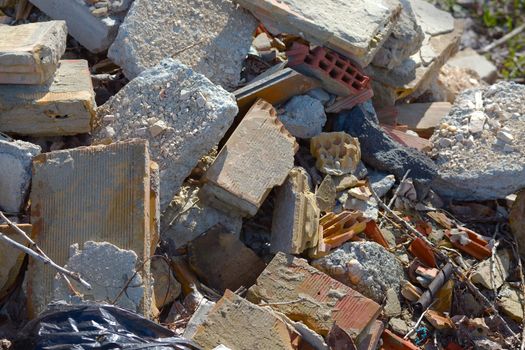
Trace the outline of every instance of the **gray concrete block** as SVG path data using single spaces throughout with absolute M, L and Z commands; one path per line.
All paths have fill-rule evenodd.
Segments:
M 102 126 L 94 132 L 94 138 L 100 140 L 106 138 L 117 140 L 123 140 L 134 137 L 143 138 L 149 141 L 152 158 L 159 164 L 161 181 L 160 186 L 162 212 L 166 208 L 171 200 L 178 192 L 184 180 L 202 157 L 218 144 L 230 126 L 238 110 L 234 96 L 222 88 L 211 83 L 207 78 L 175 60 L 169 59 L 163 61 L 157 66 L 144 72 L 128 84 L 105 104 L 98 108 L 97 113 Z
M 13 141 L 5 140 L 0 135 L 0 209 L 4 211 L 16 213 L 20 211 L 24 203 L 28 193 L 29 186 L 31 182 L 31 170 L 32 158 L 40 153 L 42 149 L 38 146 L 24 141 Z
M 239 82 L 242 65 L 251 45 L 257 22 L 251 15 L 228 0 L 196 0 L 175 2 L 171 0 L 136 0 L 130 10 L 119 30 L 118 35 L 110 49 L 108 55 L 112 60 L 123 68 L 125 76 L 132 79 L 147 69 L 155 66 L 165 57 L 173 57 L 209 78 L 212 82 L 230 90 L 235 89 Z
M 318 100 L 307 95 L 298 95 L 290 99 L 284 106 L 284 113 L 279 114 L 279 119 L 285 126 L 288 131 L 294 136 L 298 138 L 308 139 L 318 135 L 323 131 L 323 127 L 327 120 L 323 104 Z

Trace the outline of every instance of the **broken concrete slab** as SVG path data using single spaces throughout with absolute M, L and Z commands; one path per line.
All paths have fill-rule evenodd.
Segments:
M 195 311 L 188 322 L 186 327 L 184 330 L 183 337 L 187 339 L 192 339 L 196 332 L 198 327 L 204 323 L 210 311 L 212 310 L 216 303 L 203 298 Z
M 474 70 L 479 75 L 481 79 L 488 83 L 493 83 L 496 79 L 498 74 L 496 66 L 490 61 L 485 57 L 479 54 L 474 50 L 470 48 L 466 48 L 455 55 L 446 62 L 451 66 L 459 68 L 466 68 Z
M 41 148 L 31 143 L 17 140 L 7 140 L 0 135 L 0 210 L 13 213 L 18 213 L 24 205 L 27 197 L 29 188 L 31 181 L 31 169 L 32 159 L 41 152 Z
M 525 110 L 522 105 L 515 103 L 525 98 L 525 86 L 509 82 L 501 82 L 489 87 L 467 90 L 457 97 L 456 102 L 450 112 L 443 120 L 449 127 L 445 130 L 436 130 L 431 140 L 434 144 L 433 153 L 437 155 L 436 162 L 440 176 L 433 185 L 433 189 L 442 197 L 463 200 L 486 200 L 503 198 L 525 187 Z M 479 115 L 484 118 L 482 129 L 479 133 L 471 133 L 471 120 Z M 513 135 L 514 141 L 509 143 L 497 137 L 499 131 L 506 131 Z M 480 106 L 476 107 L 478 98 Z
M 76 281 L 71 281 L 77 291 L 82 295 L 81 300 L 111 303 L 138 313 L 144 296 L 146 287 L 141 276 L 137 271 L 138 256 L 134 251 L 121 249 L 114 245 L 107 242 L 100 242 L 86 241 L 81 247 L 76 243 L 70 247 L 69 258 L 64 267 L 69 270 L 79 273 L 91 286 L 92 290 L 88 289 Z M 73 304 L 78 297 L 71 290 L 61 275 L 57 274 L 53 282 L 53 299 L 67 301 Z M 124 288 L 126 293 L 121 293 Z
M 398 1 L 386 0 L 364 2 L 356 0 L 343 2 L 330 0 L 317 1 L 313 0 L 286 0 L 282 1 L 268 0 L 239 0 L 238 3 L 252 12 L 272 33 L 283 32 L 299 35 L 315 44 L 328 47 L 345 55 L 352 57 L 363 66 L 368 65 L 377 51 L 388 37 L 396 22 L 402 7 Z M 348 23 L 355 24 L 348 27 Z
M 454 18 L 450 13 L 439 9 L 430 3 L 423 0 L 409 0 L 416 17 L 418 24 L 420 24 L 424 32 L 431 36 L 434 36 L 448 33 L 454 30 Z
M 107 102 L 96 110 L 102 125 L 93 133 L 96 140 L 108 138 L 115 140 L 123 140 L 134 137 L 144 138 L 149 141 L 152 158 L 159 164 L 161 181 L 161 209 L 165 209 L 184 181 L 201 158 L 217 145 L 230 126 L 238 110 L 233 95 L 210 82 L 207 78 L 188 67 L 173 59 L 165 59 L 161 64 L 144 72 L 128 84 Z M 157 122 L 164 122 L 165 128 L 161 133 L 154 136 L 151 129 Z
M 423 154 L 414 149 L 403 146 L 396 142 L 384 133 L 379 125 L 371 103 L 366 103 L 357 106 L 350 111 L 339 114 L 334 126 L 334 130 L 343 130 L 347 132 L 351 135 L 358 138 L 361 145 L 362 155 L 362 160 L 377 170 L 385 171 L 395 175 L 397 179 L 402 179 L 407 170 L 411 169 L 411 176 L 415 180 L 418 191 L 427 192 L 431 182 L 437 175 L 437 170 L 433 161 Z
M 510 262 L 511 256 L 509 250 L 501 250 L 494 255 L 494 260 L 492 264 L 491 258 L 483 261 L 475 268 L 471 277 L 471 281 L 484 287 L 490 290 L 501 287 L 509 275 Z
M 0 84 L 42 84 L 52 77 L 57 68 L 59 59 L 65 52 L 67 32 L 66 23 L 63 21 L 50 21 L 46 22 L 41 22 L 25 24 L 16 26 L 0 26 Z
M 204 176 L 206 183 L 199 193 L 199 198 L 206 203 L 221 209 L 231 211 L 244 216 L 254 216 L 272 188 L 283 184 L 294 164 L 294 155 L 299 147 L 293 138 L 278 119 L 274 107 L 260 98 L 250 110 L 236 129 Z
M 0 254 L 0 300 L 1 300 L 12 291 L 14 285 L 18 277 L 24 260 L 25 254 L 21 251 L 0 240 L 0 250 L 3 254 Z M 7 225 L 2 224 L 0 227 L 0 232 L 8 237 L 21 244 L 25 245 L 29 244 L 23 237 L 12 228 Z M 29 236 L 31 235 L 32 225 L 26 224 L 16 225 L 21 229 Z
M 298 95 L 290 99 L 283 107 L 283 113 L 279 113 L 279 119 L 290 133 L 297 138 L 308 139 L 318 135 L 320 135 L 327 120 L 323 104 L 318 100 L 307 95 Z
M 300 254 L 306 249 L 315 247 L 317 245 L 319 236 L 319 223 L 320 211 L 317 205 L 315 196 L 310 190 L 309 177 L 306 171 L 302 168 L 296 167 L 290 171 L 288 178 L 282 186 L 277 189 L 274 200 L 274 207 L 272 221 L 270 249 L 271 253 L 283 252 L 291 254 Z
M 35 157 L 33 164 L 33 181 L 31 193 L 31 220 L 34 240 L 47 255 L 58 264 L 62 266 L 67 262 L 70 245 L 77 243 L 81 245 L 88 241 L 99 241 L 107 242 L 126 250 L 133 250 L 144 264 L 140 272 L 145 286 L 144 297 L 139 309 L 142 314 L 149 315 L 152 309 L 151 282 L 149 277 L 150 265 L 149 258 L 152 247 L 151 236 L 153 221 L 158 210 L 158 203 L 152 203 L 155 188 L 150 188 L 151 175 L 147 140 L 130 140 L 105 146 L 94 146 L 47 153 Z M 30 273 L 26 276 L 29 314 L 33 317 L 45 309 L 47 305 L 53 298 L 53 279 L 57 271 L 33 259 L 29 260 L 29 269 Z
M 311 265 L 328 274 L 335 279 L 356 290 L 379 303 L 383 302 L 385 295 L 389 289 L 393 289 L 396 293 L 400 292 L 400 282 L 405 279 L 403 267 L 396 257 L 381 246 L 374 242 L 348 242 L 343 245 L 326 256 L 313 261 Z
M 155 66 L 166 57 L 176 58 L 213 82 L 231 90 L 238 86 L 243 61 L 248 53 L 257 22 L 251 15 L 228 0 L 212 0 L 175 3 L 169 0 L 162 0 L 153 2 L 145 0 L 136 0 L 131 7 L 108 54 L 109 58 L 122 67 L 127 78 L 132 79 L 145 70 Z
M 168 262 L 162 258 L 156 258 L 152 259 L 150 268 L 153 279 L 153 283 L 156 306 L 159 310 L 163 307 L 171 303 L 177 299 L 181 293 L 181 285 L 175 278 Z
M 74 38 L 83 46 L 90 51 L 95 53 L 99 53 L 107 50 L 113 41 L 117 33 L 119 25 L 131 1 L 115 1 L 112 3 L 106 2 L 111 7 L 108 9 L 97 7 L 91 7 L 89 2 L 81 0 L 76 0 L 64 2 L 59 0 L 30 0 L 33 4 L 50 17 L 57 20 L 65 20 L 70 34 Z
M 55 75 L 42 85 L 0 85 L 0 131 L 20 135 L 43 136 L 55 136 L 72 135 L 90 132 L 95 113 L 95 95 L 88 67 L 87 60 L 61 60 Z
M 264 270 L 265 266 L 264 262 L 249 248 L 244 245 L 238 238 L 231 234 L 224 231 L 223 227 L 217 226 L 207 232 L 202 236 L 197 238 L 188 244 L 188 258 L 190 266 L 201 279 L 210 287 L 223 292 L 227 289 L 236 290 L 242 286 L 248 288 L 255 283 L 258 275 Z
M 198 326 L 197 330 L 192 339 L 205 349 L 211 349 L 222 344 L 234 349 L 269 349 L 298 350 L 301 343 L 301 337 L 298 332 L 289 326 L 268 308 L 257 306 L 228 290 L 210 311 L 207 318 L 202 325 Z
M 190 186 L 183 186 L 179 194 L 175 196 L 167 209 L 163 212 L 161 220 L 161 226 L 162 238 L 169 246 L 172 252 L 185 246 L 191 241 L 200 236 L 214 226 L 219 225 L 223 226 L 227 232 L 237 237 L 240 236 L 242 225 L 242 217 L 235 215 L 231 215 L 220 210 L 206 205 L 200 202 L 198 198 L 198 194 L 199 188 Z
M 313 330 L 325 337 L 335 323 L 358 344 L 366 335 L 365 330 L 369 328 L 380 313 L 380 308 L 378 304 L 309 265 L 307 261 L 282 253 L 278 253 L 259 277 L 256 285 L 249 289 L 247 299 L 262 305 L 266 303 L 275 310 L 284 314 L 294 321 L 301 321 Z M 292 302 L 282 303 L 283 300 Z
M 399 124 L 407 125 L 409 129 L 417 132 L 420 136 L 429 138 L 437 127 L 439 127 L 443 118 L 448 114 L 452 106 L 450 102 L 432 102 L 428 103 L 401 104 L 396 106 L 398 113 L 397 120 Z

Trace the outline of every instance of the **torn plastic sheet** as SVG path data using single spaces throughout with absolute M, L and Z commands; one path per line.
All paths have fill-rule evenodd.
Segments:
M 130 311 L 111 305 L 89 303 L 89 304 L 72 305 L 61 303 L 50 304 L 47 311 L 42 314 L 36 319 L 28 323 L 19 334 L 14 344 L 14 349 L 56 350 L 113 349 L 184 350 L 200 350 L 201 348 L 191 341 L 180 337 L 170 330 Z

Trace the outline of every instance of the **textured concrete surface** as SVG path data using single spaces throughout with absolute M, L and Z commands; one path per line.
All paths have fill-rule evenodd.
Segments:
M 377 170 L 388 172 L 396 176 L 397 179 L 401 179 L 409 168 L 411 171 L 411 176 L 416 183 L 417 189 L 425 193 L 428 191 L 431 182 L 437 175 L 437 169 L 433 161 L 425 155 L 412 148 L 405 147 L 395 141 L 384 133 L 378 124 L 376 115 L 371 104 L 367 104 L 355 106 L 351 111 L 341 113 L 338 117 L 334 126 L 335 130 L 343 130 L 347 132 L 351 135 L 358 138 L 361 145 L 362 155 L 363 161 Z
M 107 242 L 100 242 L 86 241 L 80 248 L 79 244 L 74 244 L 70 247 L 69 258 L 64 267 L 69 270 L 79 273 L 93 288 L 89 290 L 75 281 L 71 281 L 77 291 L 81 292 L 83 300 L 95 301 L 105 303 L 112 303 L 117 300 L 114 304 L 138 313 L 142 301 L 145 287 L 140 274 L 135 274 L 138 256 L 134 251 L 121 249 L 114 245 Z M 53 282 L 53 299 L 74 302 L 74 297 L 67 284 L 58 273 Z M 126 286 L 125 292 L 116 299 Z M 127 281 L 132 280 L 126 287 Z
M 45 22 L 32 23 L 15 26 L 0 26 L 0 84 L 42 84 L 50 78 L 56 71 L 60 57 L 64 54 L 66 46 L 67 29 L 65 21 L 49 21 Z
M 108 54 L 111 59 L 122 67 L 126 76 L 131 80 L 143 71 L 156 65 L 165 57 L 174 57 L 208 78 L 213 82 L 231 90 L 238 86 L 243 61 L 248 52 L 252 42 L 252 36 L 257 25 L 256 20 L 244 10 L 239 8 L 229 0 L 195 0 L 176 2 L 169 0 L 150 1 L 146 0 L 135 0 Z
M 222 344 L 233 349 L 274 349 L 291 350 L 296 349 L 301 340 L 299 333 L 289 326 L 270 310 L 254 304 L 228 290 L 210 311 L 207 318 L 202 325 L 198 326 L 196 333 L 193 337 L 194 341 L 205 349 L 210 350 Z
M 24 260 L 25 256 L 23 252 L 0 240 L 0 299 L 3 299 L 12 289 L 18 276 Z M 9 238 L 21 244 L 28 244 L 22 236 L 13 229 L 7 225 L 0 225 L 0 232 Z M 32 226 L 28 224 L 19 224 L 18 227 L 23 230 L 26 234 L 31 235 Z
M 98 17 L 92 13 L 88 4 L 82 0 L 71 0 L 67 1 L 57 0 L 30 0 L 33 4 L 50 17 L 57 20 L 65 20 L 67 23 L 69 34 L 88 50 L 95 53 L 99 53 L 108 49 L 115 37 L 123 14 L 114 16 L 113 15 Z
M 422 28 L 424 32 L 432 36 L 443 34 L 450 32 L 454 29 L 454 19 L 450 13 L 439 9 L 430 3 L 424 0 L 409 0 L 409 1 L 414 12 L 418 23 Z
M 307 95 L 294 96 L 294 97 L 284 105 L 284 109 L 283 113 L 279 113 L 279 119 L 290 133 L 297 138 L 307 139 L 319 135 L 322 131 L 327 119 L 323 105 L 319 100 Z
M 272 220 L 270 250 L 272 253 L 283 252 L 291 254 L 300 254 L 306 249 L 315 247 L 317 245 L 319 236 L 319 223 L 320 211 L 317 205 L 315 195 L 310 191 L 309 176 L 303 168 L 295 168 L 291 170 L 287 179 L 283 185 L 277 189 L 274 199 L 274 208 Z
M 396 293 L 400 293 L 400 282 L 405 278 L 403 267 L 394 255 L 378 244 L 374 242 L 348 242 L 325 257 L 313 261 L 311 265 L 328 274 L 337 280 L 347 285 L 379 303 L 382 303 L 388 289 L 394 289 Z
M 154 203 L 155 196 L 150 187 L 151 177 L 149 155 L 146 140 L 129 140 L 105 146 L 93 146 L 52 152 L 39 155 L 33 160 L 33 182 L 31 192 L 31 222 L 33 226 L 33 236 L 36 242 L 48 256 L 60 265 L 64 265 L 69 257 L 68 252 L 70 246 L 76 243 L 80 245 L 88 241 L 108 242 L 126 250 L 133 250 L 141 261 L 146 261 L 140 272 L 145 286 L 143 299 L 139 311 L 148 316 L 152 308 L 149 271 L 150 265 L 148 258 L 151 253 L 153 218 L 157 217 L 158 203 Z M 52 299 L 55 270 L 31 258 L 28 269 L 29 273 L 26 277 L 29 314 L 33 316 L 42 311 Z M 109 268 L 118 268 L 109 264 Z
M 210 168 L 209 168 L 204 177 L 207 182 L 199 193 L 199 199 L 223 210 L 229 210 L 244 216 L 254 216 L 273 187 L 283 184 L 294 163 L 294 155 L 298 148 L 294 138 L 284 127 L 277 117 L 274 107 L 260 98 L 250 110 L 228 140 Z
M 26 199 L 31 181 L 31 170 L 32 158 L 41 152 L 41 148 L 31 143 L 17 140 L 10 141 L 5 139 L 0 136 L 0 209 L 9 212 L 18 213 L 24 204 Z
M 96 111 L 102 124 L 94 133 L 95 139 L 124 140 L 135 136 L 149 141 L 152 158 L 159 164 L 161 183 L 161 209 L 165 209 L 173 197 L 179 190 L 182 183 L 201 158 L 217 145 L 230 126 L 238 110 L 234 96 L 210 82 L 207 78 L 175 60 L 167 59 L 157 66 L 144 72 L 128 84 L 106 103 Z
M 432 188 L 441 196 L 461 200 L 485 200 L 503 198 L 525 187 L 525 110 L 524 105 L 516 102 L 525 100 L 525 86 L 510 82 L 501 82 L 489 87 L 464 91 L 457 98 L 450 112 L 442 121 L 447 127 L 436 130 L 431 140 L 434 144 L 434 152 L 439 173 L 439 178 Z M 474 120 L 478 121 L 480 129 L 474 129 Z M 476 93 L 479 97 L 480 106 L 476 106 Z
M 37 136 L 53 136 L 72 135 L 90 132 L 96 108 L 94 92 L 87 61 L 83 60 L 62 60 L 53 78 L 41 85 L 0 85 L 0 131 L 15 134 Z
M 368 65 L 377 51 L 388 37 L 394 26 L 401 9 L 400 1 L 394 0 L 364 1 L 358 0 L 345 1 L 329 0 L 285 0 L 281 1 L 269 0 L 238 0 L 239 4 L 248 9 L 266 25 L 273 33 L 278 31 L 300 35 L 315 44 L 325 46 L 351 56 L 360 64 L 364 66 Z

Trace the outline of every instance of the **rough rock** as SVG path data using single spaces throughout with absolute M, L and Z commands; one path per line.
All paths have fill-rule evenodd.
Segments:
M 95 139 L 110 138 L 114 140 L 121 140 L 133 137 L 145 138 L 149 141 L 152 158 L 159 164 L 161 181 L 161 208 L 164 209 L 178 191 L 183 181 L 202 157 L 220 141 L 231 124 L 238 110 L 233 96 L 220 87 L 213 84 L 207 78 L 175 60 L 166 59 L 157 66 L 144 72 L 128 84 L 106 103 L 96 111 L 103 124 L 95 133 Z M 154 138 L 148 129 L 159 120 L 167 124 L 166 130 Z M 109 115 L 113 118 L 103 118 Z
M 277 189 L 274 199 L 274 208 L 272 220 L 270 249 L 272 253 L 283 252 L 291 254 L 301 254 L 304 250 L 317 246 L 319 235 L 318 237 L 320 211 L 317 205 L 316 197 L 310 190 L 309 177 L 306 171 L 302 168 L 295 168 L 291 170 L 287 179 L 283 185 Z
M 0 209 L 7 212 L 18 213 L 24 204 L 26 199 L 31 181 L 31 170 L 32 158 L 41 152 L 41 148 L 31 143 L 17 140 L 10 140 L 4 139 L 0 135 Z
M 185 246 L 189 242 L 200 236 L 214 226 L 219 225 L 223 226 L 227 232 L 239 237 L 242 226 L 242 217 L 233 214 L 229 214 L 210 206 L 206 205 L 198 200 L 198 188 L 184 186 L 179 194 L 175 196 L 172 202 L 162 215 L 161 222 L 161 232 L 162 238 L 170 247 L 170 251 L 174 251 Z
M 316 194 L 317 204 L 321 212 L 332 212 L 336 203 L 337 189 L 330 175 L 326 175 L 325 177 L 317 189 Z M 347 175 L 348 177 L 352 177 L 354 175 Z M 344 182 L 343 185 L 347 185 Z
M 470 68 L 461 68 L 453 67 L 447 64 L 445 64 L 441 69 L 437 78 L 434 82 L 431 83 L 429 90 L 432 95 L 434 101 L 447 101 L 453 104 L 457 96 L 465 90 L 485 86 L 478 74 Z
M 497 68 L 493 63 L 483 56 L 479 54 L 474 50 L 470 48 L 466 48 L 458 53 L 447 61 L 448 65 L 459 68 L 465 68 L 474 70 L 480 77 L 483 80 L 488 83 L 493 83 L 497 77 Z
M 199 193 L 199 198 L 206 203 L 221 209 L 231 211 L 244 216 L 254 216 L 268 195 L 272 188 L 283 184 L 294 164 L 294 156 L 298 148 L 295 138 L 289 133 L 278 119 L 274 107 L 260 98 L 252 107 L 232 134 L 219 154 L 204 176 L 206 183 Z
M 358 138 L 361 146 L 363 161 L 377 170 L 385 171 L 395 175 L 397 179 L 402 179 L 407 170 L 411 169 L 411 177 L 415 180 L 418 191 L 426 192 L 432 180 L 437 174 L 436 166 L 431 159 L 414 149 L 402 146 L 384 133 L 378 123 L 376 115 L 371 104 L 367 103 L 355 107 L 350 111 L 344 112 L 339 115 L 333 127 L 337 130 L 343 130 L 347 132 L 351 135 Z
M 521 291 L 517 289 L 513 288 L 506 284 L 500 291 L 498 296 L 498 300 L 497 304 L 501 307 L 502 311 L 514 320 L 518 322 L 522 321 L 524 316 L 523 313 L 523 299 Z
M 0 84 L 42 84 L 48 80 L 56 71 L 59 59 L 64 54 L 66 46 L 67 29 L 65 21 L 49 21 L 45 22 L 32 23 L 15 26 L 0 26 Z
M 435 146 L 434 152 L 437 156 L 436 162 L 440 176 L 432 186 L 439 196 L 461 200 L 486 200 L 503 198 L 525 187 L 525 106 L 515 102 L 525 100 L 525 86 L 510 82 L 501 82 L 486 88 L 468 90 L 459 95 L 451 111 L 442 121 L 447 127 L 435 131 L 431 139 Z M 480 115 L 485 119 L 481 132 L 471 133 L 473 122 Z M 499 130 L 513 134 L 514 141 L 509 143 L 497 138 Z M 439 141 L 445 138 L 452 141 L 447 145 Z
M 421 0 L 409 0 L 416 17 L 417 21 L 421 26 L 424 32 L 432 36 L 448 33 L 454 30 L 454 19 L 450 13 L 439 9 L 427 1 Z
M 138 256 L 134 251 L 121 249 L 116 246 L 106 242 L 98 242 L 88 241 L 83 244 L 82 250 L 77 243 L 70 247 L 70 257 L 64 267 L 80 274 L 92 287 L 91 291 L 71 279 L 71 282 L 82 295 L 84 300 L 113 303 L 131 278 L 131 282 L 127 285 L 126 292 L 121 294 L 115 304 L 138 313 L 145 289 L 140 274 L 135 274 Z M 61 276 L 57 273 L 53 285 L 54 290 L 53 294 L 54 300 L 65 300 L 71 302 L 75 302 L 75 297 Z
M 421 28 L 417 22 L 409 0 L 399 0 L 403 7 L 399 19 L 393 29 L 392 33 L 379 50 L 371 63 L 376 66 L 391 69 L 402 64 L 405 59 L 414 54 L 419 50 L 424 38 L 424 34 Z
M 145 0 L 135 0 L 119 30 L 118 35 L 108 53 L 109 58 L 122 67 L 127 78 L 132 79 L 148 68 L 155 66 L 166 57 L 174 57 L 210 79 L 213 83 L 221 85 L 227 89 L 234 89 L 238 85 L 243 61 L 251 46 L 253 33 L 257 25 L 256 20 L 249 14 L 235 5 L 229 0 L 195 0 L 179 2 L 168 0 L 151 1 Z
M 397 318 L 393 318 L 389 320 L 388 325 L 392 330 L 394 332 L 399 335 L 403 336 L 408 333 L 410 329 L 408 325 L 403 319 Z
M 378 244 L 374 242 L 349 242 L 322 258 L 313 261 L 311 265 L 328 274 L 337 280 L 349 286 L 379 303 L 383 302 L 386 292 L 390 289 L 394 289 L 395 293 L 400 293 L 400 284 L 404 277 L 403 267 L 394 255 Z
M 402 310 L 398 294 L 400 294 L 393 288 L 391 288 L 386 291 L 385 296 L 386 297 L 385 302 L 384 310 L 383 310 L 385 317 L 389 318 L 391 317 L 395 317 L 401 315 Z
M 509 250 L 503 250 L 496 253 L 494 260 L 494 264 L 492 264 L 491 259 L 486 259 L 479 264 L 474 271 L 471 277 L 471 281 L 477 284 L 480 284 L 484 287 L 490 290 L 501 287 L 509 275 L 510 261 L 511 258 Z
M 379 197 L 383 197 L 385 195 L 391 190 L 395 183 L 395 176 L 384 173 L 378 172 L 370 172 L 369 175 L 369 179 L 370 185 Z
M 308 139 L 318 135 L 321 133 L 326 122 L 326 116 L 323 104 L 318 100 L 307 95 L 298 95 L 300 96 L 295 96 L 288 102 L 284 105 L 284 113 L 280 114 L 279 118 L 289 132 L 294 136 L 298 138 Z
M 159 309 L 173 302 L 177 298 L 178 298 L 181 292 L 181 285 L 175 278 L 167 261 L 161 258 L 156 258 L 151 260 L 151 272 L 154 282 L 153 284 L 156 306 Z
M 239 0 L 238 3 L 249 10 L 273 32 L 283 32 L 300 35 L 310 42 L 350 55 L 362 66 L 368 65 L 377 51 L 385 41 L 395 25 L 402 7 L 397 0 L 362 1 L 358 0 L 345 1 L 329 0 L 285 0 L 278 2 L 267 0 Z M 354 24 L 350 27 L 348 23 Z

